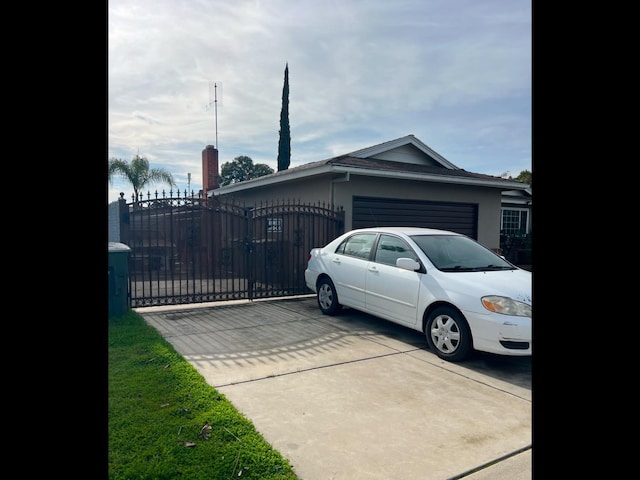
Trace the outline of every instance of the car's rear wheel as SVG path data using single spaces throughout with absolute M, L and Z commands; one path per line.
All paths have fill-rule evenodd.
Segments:
M 318 305 L 323 314 L 330 315 L 335 315 L 340 310 L 341 306 L 338 301 L 338 299 L 334 284 L 329 278 L 325 277 L 319 280 L 317 291 L 317 297 Z
M 473 350 L 473 345 L 471 333 L 467 323 L 463 316 L 456 310 L 450 307 L 437 307 L 429 316 L 426 323 L 425 332 L 426 338 L 430 348 L 435 352 L 438 357 L 448 361 L 458 362 L 467 358 Z

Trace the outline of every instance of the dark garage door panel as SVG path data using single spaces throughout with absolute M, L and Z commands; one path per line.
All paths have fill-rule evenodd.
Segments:
M 477 216 L 478 209 L 477 204 L 449 202 L 441 202 L 365 197 L 353 197 L 353 228 L 362 228 L 376 226 L 413 226 L 433 228 L 453 231 L 467 235 L 472 238 L 477 239 Z

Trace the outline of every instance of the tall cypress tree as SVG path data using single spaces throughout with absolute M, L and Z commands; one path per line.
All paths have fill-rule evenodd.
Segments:
M 280 125 L 278 149 L 278 156 L 277 160 L 278 164 L 278 171 L 287 170 L 290 164 L 291 150 L 291 140 L 288 109 L 289 99 L 288 61 L 284 73 L 284 83 L 282 95 L 282 105 L 280 117 Z

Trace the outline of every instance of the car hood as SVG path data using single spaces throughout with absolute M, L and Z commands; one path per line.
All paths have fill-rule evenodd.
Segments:
M 487 295 L 498 295 L 512 298 L 519 301 L 532 305 L 532 273 L 528 271 L 519 269 L 519 270 L 472 272 L 438 272 L 442 285 L 446 282 L 449 291 L 457 290 L 459 293 L 466 294 L 473 292 L 480 297 Z

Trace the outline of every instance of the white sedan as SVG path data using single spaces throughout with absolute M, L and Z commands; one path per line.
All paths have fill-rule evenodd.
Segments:
M 450 361 L 461 361 L 468 357 L 474 350 L 512 356 L 530 356 L 532 352 L 532 273 L 516 266 L 471 238 L 454 232 L 416 227 L 379 227 L 358 229 L 342 234 L 324 247 L 311 249 L 305 274 L 305 283 L 317 296 L 318 306 L 324 314 L 335 315 L 343 305 L 424 332 L 430 349 L 441 358 Z

